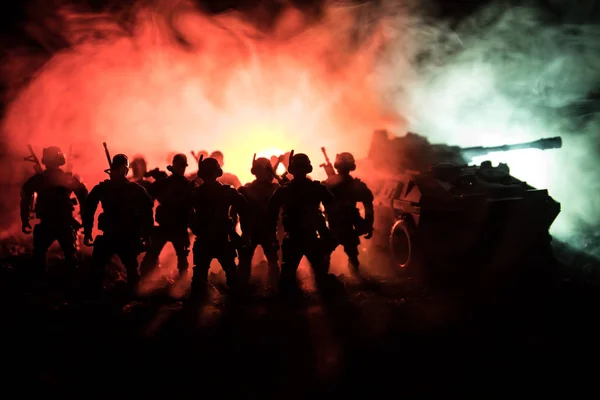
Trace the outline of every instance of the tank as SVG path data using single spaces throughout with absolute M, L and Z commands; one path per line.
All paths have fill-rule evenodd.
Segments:
M 525 259 L 533 254 L 548 256 L 551 251 L 549 229 L 560 212 L 560 204 L 551 197 L 546 189 L 538 189 L 512 176 L 508 164 L 493 165 L 488 161 L 476 166 L 469 166 L 472 157 L 485 155 L 492 152 L 534 148 L 545 150 L 562 148 L 561 137 L 543 139 L 532 142 L 490 147 L 476 147 L 464 148 L 431 143 L 423 136 L 413 133 L 400 137 L 390 137 L 386 131 L 374 131 L 367 159 L 363 161 L 365 175 L 361 176 L 374 192 L 376 223 L 372 246 L 385 249 L 395 266 L 411 274 L 426 272 L 433 275 L 493 263 L 499 268 Z

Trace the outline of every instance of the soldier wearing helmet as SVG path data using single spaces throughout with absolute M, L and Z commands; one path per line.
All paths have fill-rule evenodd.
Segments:
M 176 154 L 167 168 L 171 173 L 169 177 L 155 181 L 149 187 L 149 194 L 160 203 L 156 210 L 155 220 L 158 225 L 154 229 L 152 237 L 152 245 L 145 255 L 140 268 L 143 276 L 149 273 L 158 265 L 159 256 L 167 242 L 171 242 L 177 257 L 177 267 L 182 278 L 187 272 L 190 241 L 188 230 L 188 225 L 191 208 L 191 199 L 194 183 L 185 177 L 185 172 L 188 165 L 186 154 Z
M 279 188 L 279 184 L 275 182 L 275 172 L 269 159 L 265 158 L 254 158 L 252 164 L 251 172 L 256 178 L 254 181 L 241 187 L 238 191 L 247 199 L 251 230 L 248 235 L 249 243 L 240 253 L 238 272 L 241 281 L 245 283 L 250 278 L 252 261 L 256 248 L 260 245 L 266 257 L 269 268 L 269 281 L 272 282 L 277 280 L 279 274 L 278 255 L 278 247 L 277 238 L 265 223 L 267 217 L 267 213 L 269 200 L 275 191 Z
M 315 280 L 318 288 L 324 291 L 328 287 L 332 276 L 328 275 L 327 251 L 328 245 L 325 236 L 327 232 L 324 216 L 320 208 L 322 203 L 326 210 L 334 200 L 333 195 L 324 185 L 317 181 L 310 180 L 307 176 L 313 170 L 310 160 L 306 154 L 291 155 L 288 170 L 294 176 L 290 183 L 283 186 L 276 191 L 270 199 L 268 211 L 268 222 L 273 233 L 276 228 L 280 210 L 282 209 L 283 225 L 285 237 L 282 243 L 282 258 L 281 275 L 279 283 L 280 289 L 284 294 L 298 290 L 296 274 L 301 258 L 306 256 L 314 272 Z
M 223 172 L 221 176 L 218 179 L 219 182 L 223 184 L 229 185 L 237 190 L 242 186 L 240 181 L 236 175 L 227 172 Z M 210 154 L 210 158 L 216 159 L 222 169 L 224 165 L 224 156 L 222 152 L 217 150 Z
M 138 256 L 144 249 L 150 245 L 151 234 L 154 223 L 153 212 L 153 201 L 145 189 L 140 185 L 127 179 L 127 174 L 129 170 L 129 161 L 127 156 L 123 154 L 118 154 L 113 157 L 110 167 L 110 179 L 104 181 L 95 186 L 90 192 L 85 203 L 85 211 L 83 219 L 84 231 L 84 245 L 93 246 L 93 266 L 91 278 L 96 289 L 102 290 L 103 269 L 110 261 L 113 255 L 118 255 L 127 273 L 127 278 L 130 289 L 134 292 L 139 281 Z M 94 216 L 100 202 L 103 212 L 98 218 L 98 229 L 104 233 L 93 240 L 92 231 L 94 224 Z
M 216 258 L 225 272 L 228 286 L 234 288 L 237 282 L 237 274 L 235 261 L 236 255 L 236 248 L 232 239 L 235 234 L 235 224 L 231 217 L 231 209 L 235 210 L 239 217 L 244 236 L 247 237 L 247 204 L 245 199 L 239 192 L 228 185 L 221 184 L 217 179 L 222 176 L 223 172 L 217 160 L 213 158 L 206 158 L 199 163 L 198 174 L 203 183 L 194 190 L 192 198 L 192 215 L 190 227 L 196 237 L 192 248 L 194 264 L 192 282 L 192 296 L 201 295 L 206 289 L 207 279 L 211 261 Z
M 132 173 L 132 181 L 139 184 L 148 190 L 150 183 L 146 178 L 148 173 L 148 169 L 147 162 L 145 158 L 141 156 L 137 156 L 130 162 L 130 169 Z
M 345 252 L 348 257 L 351 268 L 356 272 L 359 268 L 358 249 L 361 234 L 367 239 L 371 239 L 373 232 L 374 215 L 373 206 L 373 194 L 366 184 L 349 174 L 357 168 L 352 153 L 344 152 L 336 155 L 334 166 L 338 174 L 329 178 L 325 184 L 335 196 L 335 201 L 327 214 L 329 225 L 333 232 L 338 245 L 342 245 Z M 357 206 L 359 202 L 363 204 L 365 213 L 364 220 L 361 216 Z
M 33 228 L 33 265 L 36 274 L 44 274 L 46 270 L 46 263 L 47 251 L 54 241 L 58 241 L 71 272 L 75 269 L 77 262 L 77 231 L 81 226 L 73 217 L 74 205 L 79 201 L 81 213 L 88 191 L 84 184 L 80 182 L 78 178 L 69 173 L 63 171 L 61 167 L 67 162 L 59 147 L 49 147 L 43 149 L 42 162 L 46 168 L 26 181 L 21 190 L 20 213 L 23 233 L 31 234 L 30 213 L 35 193 L 37 198 L 35 205 L 35 213 L 40 222 Z M 70 198 L 74 193 L 77 200 Z

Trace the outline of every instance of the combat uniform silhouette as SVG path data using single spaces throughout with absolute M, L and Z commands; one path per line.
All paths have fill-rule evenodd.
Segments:
M 266 225 L 269 200 L 273 194 L 280 186 L 274 182 L 275 173 L 272 167 L 270 160 L 266 158 L 258 158 L 253 161 L 251 172 L 257 178 L 252 182 L 241 187 L 239 191 L 245 198 L 248 203 L 248 211 L 251 229 L 248 236 L 249 244 L 240 251 L 238 270 L 239 277 L 242 282 L 246 282 L 249 278 L 251 274 L 251 269 L 252 259 L 256 249 L 260 244 L 267 259 L 269 267 L 269 274 L 273 279 L 277 277 L 279 272 L 278 257 L 278 251 L 279 247 L 277 238 L 270 226 Z
M 148 171 L 147 168 L 147 161 L 142 157 L 135 157 L 132 161 L 130 165 L 133 175 L 131 179 L 134 182 L 142 186 L 143 186 L 147 191 L 151 183 L 151 182 L 146 179 Z
M 147 192 L 141 185 L 130 181 L 126 178 L 129 167 L 128 157 L 122 154 L 117 154 L 112 159 L 110 171 L 110 179 L 104 181 L 95 186 L 90 192 L 85 203 L 83 223 L 84 227 L 84 244 L 88 246 L 94 246 L 93 253 L 92 283 L 100 290 L 104 267 L 109 263 L 113 255 L 118 255 L 126 270 L 128 283 L 131 289 L 135 289 L 139 279 L 137 256 L 150 244 L 150 237 L 154 223 L 153 214 L 153 202 Z M 92 234 L 95 212 L 100 202 L 104 211 L 98 218 L 98 228 L 104 232 L 93 241 Z
M 178 272 L 183 275 L 188 269 L 188 260 L 190 241 L 188 226 L 191 210 L 191 198 L 194 184 L 184 176 L 188 163 L 185 154 L 176 154 L 172 160 L 172 165 L 166 168 L 172 173 L 168 178 L 157 180 L 149 186 L 149 193 L 153 199 L 157 200 L 159 204 L 156 210 L 156 215 L 155 219 L 158 224 L 154 229 L 152 237 L 152 244 L 145 255 L 141 267 L 142 276 L 149 273 L 157 266 L 160 254 L 167 242 L 171 242 L 176 252 Z
M 233 188 L 238 189 L 242 186 L 240 181 L 236 175 L 227 172 L 223 172 L 222 176 L 218 180 L 220 183 L 232 186 Z M 219 164 L 222 169 L 224 165 L 224 156 L 222 152 L 217 150 L 210 154 L 210 158 L 216 159 Z
M 193 209 L 190 227 L 196 237 L 193 246 L 193 253 L 194 267 L 192 281 L 192 294 L 200 293 L 205 289 L 211 261 L 216 258 L 225 272 L 228 286 L 233 288 L 237 283 L 237 274 L 235 261 L 236 255 L 236 247 L 232 240 L 235 226 L 229 212 L 234 207 L 239 215 L 240 221 L 244 236 L 247 236 L 247 204 L 245 198 L 236 190 L 217 181 L 222 174 L 222 170 L 216 159 L 208 158 L 199 163 L 198 175 L 204 182 L 194 190 L 192 204 Z
M 358 250 L 361 235 L 368 239 L 372 238 L 374 218 L 373 203 L 374 198 L 371 191 L 364 182 L 349 174 L 357 168 L 352 153 L 344 153 L 337 154 L 334 166 L 338 173 L 328 179 L 324 183 L 334 195 L 335 201 L 328 211 L 327 216 L 330 228 L 334 234 L 337 245 L 342 245 L 345 252 L 348 257 L 350 265 L 357 272 L 359 267 Z M 362 218 L 357 207 L 358 202 L 363 203 L 366 217 Z
M 283 209 L 282 218 L 285 234 L 282 244 L 282 261 L 280 283 L 280 289 L 284 292 L 297 289 L 296 273 L 302 257 L 306 256 L 313 270 L 317 287 L 325 289 L 329 277 L 328 273 L 329 265 L 327 261 L 328 249 L 327 239 L 322 237 L 326 232 L 325 218 L 320 208 L 321 203 L 327 209 L 333 203 L 334 198 L 330 191 L 320 182 L 311 180 L 306 177 L 313 169 L 309 158 L 304 154 L 297 154 L 292 156 L 288 169 L 294 177 L 290 183 L 278 189 L 270 199 L 268 213 L 268 221 L 273 231 L 275 231 L 280 209 Z
M 55 240 L 58 242 L 64 254 L 65 260 L 72 273 L 77 263 L 77 232 L 80 227 L 79 223 L 73 218 L 74 200 L 70 197 L 74 193 L 80 205 L 80 213 L 84 208 L 83 204 L 88 193 L 87 187 L 71 174 L 63 171 L 60 167 L 64 165 L 66 161 L 64 155 L 58 147 L 44 148 L 41 162 L 46 166 L 45 170 L 29 178 L 22 187 L 20 206 L 20 214 L 22 225 L 22 231 L 27 234 L 32 232 L 29 217 L 34 195 L 37 194 L 35 209 L 36 216 L 40 221 L 33 230 L 33 266 L 36 274 L 44 274 L 46 270 L 46 261 L 47 251 Z

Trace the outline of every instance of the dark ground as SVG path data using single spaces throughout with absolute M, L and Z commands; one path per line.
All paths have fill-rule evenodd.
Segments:
M 36 393 L 84 398 L 132 397 L 199 397 L 211 393 L 223 398 L 316 398 L 335 396 L 380 398 L 421 397 L 432 395 L 477 395 L 485 398 L 501 394 L 549 394 L 565 388 L 571 397 L 580 392 L 592 396 L 597 375 L 600 292 L 582 279 L 570 279 L 563 272 L 576 269 L 562 265 L 560 275 L 525 274 L 494 291 L 483 287 L 476 293 L 467 287 L 451 291 L 432 290 L 406 280 L 378 274 L 368 284 L 346 278 L 346 294 L 333 301 L 323 301 L 317 293 L 308 291 L 303 300 L 286 304 L 276 296 L 262 292 L 236 302 L 221 292 L 213 291 L 211 300 L 204 306 L 185 306 L 182 302 L 159 295 L 136 303 L 118 295 L 118 291 L 103 300 L 89 301 L 85 297 L 64 298 L 55 287 L 32 289 L 20 272 L 27 256 L 5 257 L 2 263 L 2 300 L 4 388 L 14 387 L 22 397 Z M 590 261 L 563 246 L 557 249 L 558 257 L 582 264 Z

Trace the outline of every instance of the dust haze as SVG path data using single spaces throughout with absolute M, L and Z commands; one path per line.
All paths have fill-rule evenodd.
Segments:
M 58 145 L 66 152 L 73 148 L 73 169 L 90 187 L 102 179 L 106 165 L 101 142 L 106 141 L 113 153 L 144 154 L 151 167 L 165 168 L 172 153 L 219 149 L 225 153 L 225 170 L 238 174 L 242 182 L 250 180 L 249 166 L 254 152 L 267 154 L 292 150 L 307 152 L 317 166 L 321 161 L 320 146 L 326 146 L 330 152 L 353 151 L 358 158 L 366 156 L 372 130 L 385 127 L 400 135 L 409 130 L 426 135 L 433 142 L 467 146 L 496 145 L 561 135 L 564 149 L 545 151 L 528 150 L 491 155 L 492 162 L 508 162 L 513 174 L 537 187 L 547 188 L 563 209 L 551 232 L 560 238 L 578 244 L 578 235 L 599 224 L 598 199 L 600 180 L 597 172 L 599 115 L 598 106 L 589 96 L 600 84 L 600 32 L 596 2 L 581 3 L 576 10 L 555 0 L 554 5 L 565 16 L 560 19 L 529 2 L 518 6 L 495 2 L 455 25 L 436 18 L 433 2 L 330 3 L 318 14 L 289 7 L 268 27 L 256 24 L 256 13 L 231 12 L 211 17 L 191 2 L 147 1 L 129 8 L 97 14 L 81 7 L 51 6 L 53 14 L 29 21 L 28 31 L 46 50 L 50 57 L 15 46 L 2 74 L 11 88 L 2 128 L 9 155 L 3 162 L 10 173 L 2 177 L 4 184 L 20 185 L 32 169 L 21 159 L 27 155 L 26 145 L 31 142 L 40 157 L 43 146 Z M 4 227 L 17 218 L 17 202 L 6 194 Z M 321 170 L 314 177 L 323 178 Z

